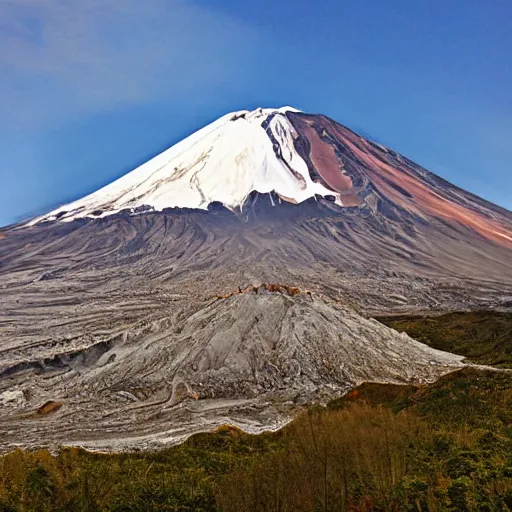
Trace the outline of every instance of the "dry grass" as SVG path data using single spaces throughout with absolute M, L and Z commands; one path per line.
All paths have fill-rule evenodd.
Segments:
M 389 503 L 383 510 L 393 510 L 393 491 L 408 472 L 408 454 L 411 444 L 428 441 L 428 429 L 418 418 L 408 413 L 394 414 L 389 409 L 353 404 L 346 409 L 337 411 L 308 413 L 296 420 L 286 431 L 292 442 L 285 452 L 267 459 L 251 471 L 243 471 L 230 475 L 218 493 L 218 500 L 224 512 L 304 511 L 325 510 L 339 511 L 358 510 L 372 510 L 370 502 Z M 357 488 L 364 490 L 360 497 Z

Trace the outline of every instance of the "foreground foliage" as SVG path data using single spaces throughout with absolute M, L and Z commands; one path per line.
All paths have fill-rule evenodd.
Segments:
M 414 338 L 434 348 L 462 355 L 475 363 L 512 369 L 512 313 L 489 311 L 457 312 L 436 316 L 398 316 L 377 318 L 383 323 L 401 332 L 405 332 Z
M 76 449 L 64 449 L 54 456 L 44 450 L 32 452 L 17 451 L 0 458 L 0 511 L 222 511 L 226 512 L 349 511 L 512 511 L 512 374 L 466 369 L 444 377 L 435 384 L 421 387 L 366 384 L 326 408 L 317 408 L 304 413 L 281 432 L 256 436 L 247 435 L 233 428 L 222 427 L 216 433 L 196 435 L 183 445 L 153 453 L 95 454 Z
M 283 452 L 269 456 L 249 470 L 241 470 L 224 478 L 225 486 L 218 500 L 226 511 L 414 511 L 512 511 L 512 375 L 467 369 L 445 377 L 435 384 L 423 387 L 405 387 L 374 384 L 366 384 L 342 399 L 331 404 L 328 411 L 311 412 L 295 421 L 286 431 L 287 445 Z

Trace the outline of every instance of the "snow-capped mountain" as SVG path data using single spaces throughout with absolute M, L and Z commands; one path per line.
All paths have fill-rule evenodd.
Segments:
M 34 221 L 61 219 L 67 221 L 82 217 L 106 216 L 126 209 L 134 210 L 144 206 L 159 211 L 171 207 L 206 209 L 211 202 L 219 202 L 232 209 L 242 206 L 251 192 L 269 193 L 274 191 L 285 200 L 298 203 L 316 195 L 330 196 L 334 192 L 310 177 L 307 165 L 294 146 L 299 135 L 285 113 L 299 111 L 291 107 L 284 107 L 279 109 L 261 109 L 229 113 L 170 148 L 133 171 L 89 196 L 62 207 Z
M 326 198 L 340 208 L 363 208 L 400 223 L 404 213 L 428 223 L 435 219 L 454 226 L 463 226 L 490 240 L 510 246 L 512 242 L 509 212 L 455 187 L 397 153 L 362 137 L 324 116 L 306 114 L 290 106 L 277 109 L 261 109 L 229 113 L 170 148 L 121 178 L 94 193 L 33 220 L 28 225 L 34 225 L 42 221 L 71 221 L 81 218 L 102 218 L 123 211 L 130 213 L 164 210 L 170 208 L 207 209 L 211 203 L 220 203 L 234 212 L 244 205 L 251 194 L 270 194 L 270 201 L 298 204 L 310 198 Z
M 366 139 L 323 115 L 311 115 L 287 107 L 229 113 L 105 188 L 26 224 L 0 229 L 0 403 L 7 411 L 0 420 L 0 449 L 39 444 L 42 439 L 106 448 L 153 447 L 220 424 L 237 424 L 252 430 L 277 427 L 287 407 L 335 396 L 364 380 L 402 382 L 429 380 L 460 366 L 460 358 L 431 350 L 360 315 L 479 309 L 512 309 L 512 213 L 452 185 L 398 153 Z M 64 405 L 51 419 L 34 420 L 33 411 L 51 400 Z

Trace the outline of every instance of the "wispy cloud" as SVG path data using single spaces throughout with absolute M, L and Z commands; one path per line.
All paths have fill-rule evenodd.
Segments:
M 228 86 L 234 75 L 245 72 L 253 50 L 258 46 L 259 35 L 253 29 L 228 16 L 186 0 L 154 0 L 147 2 L 135 0 L 0 0 L 0 128 L 35 127 L 86 111 L 103 109 L 125 103 L 140 103 L 157 98 L 178 96 L 194 89 L 198 92 Z

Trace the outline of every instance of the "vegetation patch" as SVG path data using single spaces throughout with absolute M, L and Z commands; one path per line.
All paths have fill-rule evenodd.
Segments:
M 413 338 L 434 348 L 465 356 L 468 360 L 479 364 L 490 365 L 503 368 L 512 368 L 512 313 L 489 311 L 480 311 L 476 312 L 458 312 L 435 316 L 403 316 L 379 317 L 375 319 L 400 332 L 405 332 Z

